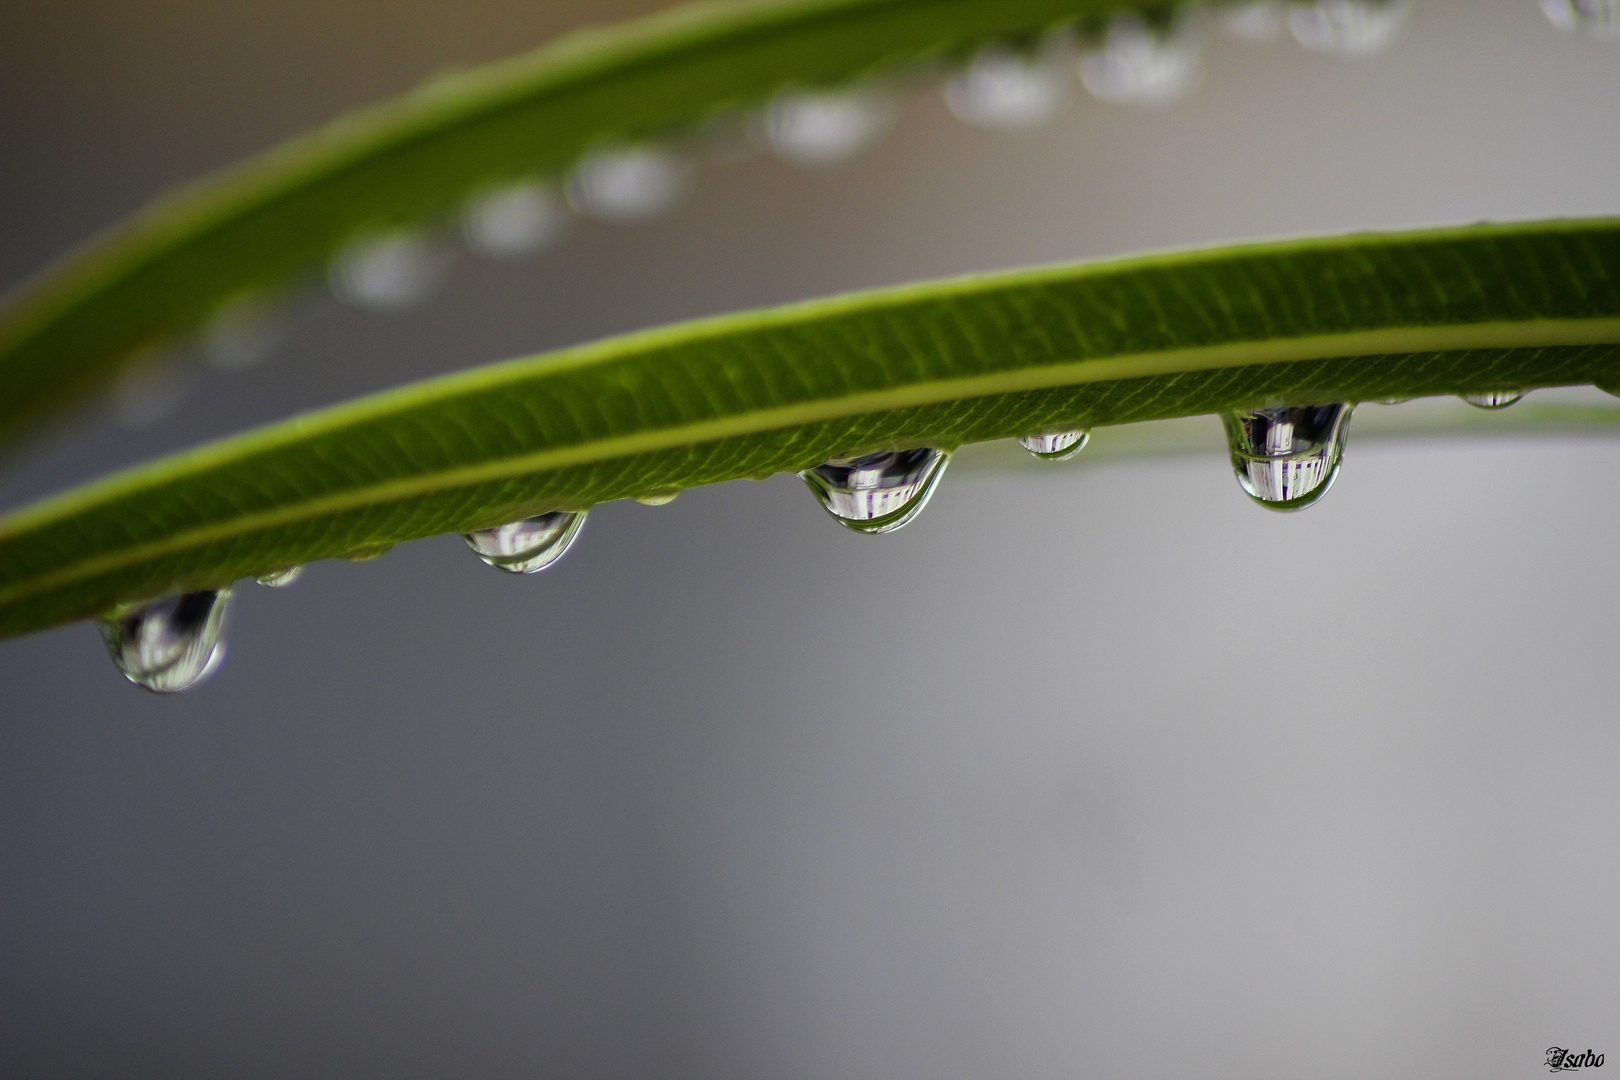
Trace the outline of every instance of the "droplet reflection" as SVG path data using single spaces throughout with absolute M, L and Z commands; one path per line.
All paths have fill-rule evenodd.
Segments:
M 537 181 L 524 181 L 485 191 L 469 202 L 463 214 L 463 232 L 468 245 L 480 253 L 496 258 L 511 259 L 543 249 L 561 234 L 568 222 L 567 207 L 551 188 Z
M 1241 486 L 1253 499 L 1273 510 L 1296 511 L 1312 504 L 1328 492 L 1339 471 L 1352 405 L 1345 402 L 1323 405 L 1274 407 L 1224 415 L 1233 468 Z
M 602 147 L 585 158 L 575 170 L 568 187 L 568 201 L 579 211 L 602 220 L 626 223 L 641 221 L 656 216 L 673 207 L 686 190 L 690 171 L 686 162 L 670 152 L 651 145 Z
M 836 458 L 799 474 L 832 517 L 853 530 L 874 535 L 895 531 L 914 519 L 930 499 L 949 460 L 947 452 L 925 447 L 898 451 L 880 451 L 849 458 Z
M 445 263 L 444 253 L 422 235 L 413 231 L 402 230 L 362 238 L 350 243 L 334 259 L 329 276 L 334 292 L 341 298 L 361 307 L 379 310 L 394 310 L 404 308 L 428 298 L 439 286 Z
M 769 107 L 764 120 L 765 135 L 773 151 L 786 160 L 805 165 L 832 165 L 848 160 L 872 144 L 887 131 L 893 120 L 893 108 L 886 97 L 866 89 L 812 92 L 796 91 L 779 94 Z
M 1040 125 L 1052 117 L 1061 103 L 1064 85 L 1054 65 L 1018 53 L 1001 43 L 983 48 L 975 57 L 969 67 L 948 81 L 944 91 L 947 103 L 955 115 L 966 122 L 980 126 L 1008 130 L 1024 130 Z
M 1123 13 L 1112 19 L 1103 47 L 1083 53 L 1079 62 L 1080 77 L 1087 89 L 1099 99 L 1110 102 L 1143 105 L 1163 104 L 1178 98 L 1195 84 L 1199 75 L 1197 53 L 1190 38 L 1182 31 L 1158 32 L 1134 15 Z
M 1512 390 L 1495 390 L 1464 395 L 1462 399 L 1469 404 L 1478 408 L 1489 410 L 1500 409 L 1510 406 L 1522 399 L 1524 395 L 1524 391 Z
M 258 584 L 274 588 L 283 588 L 291 585 L 302 576 L 304 569 L 303 565 L 295 565 L 276 570 L 259 576 L 255 579 Z
M 1566 32 L 1577 32 L 1591 38 L 1603 40 L 1620 40 L 1620 0 L 1540 0 L 1540 7 L 1555 27 Z
M 225 613 L 231 590 L 227 588 L 171 595 L 101 618 L 100 627 L 107 649 L 121 673 L 130 681 L 152 692 L 171 693 L 187 689 L 209 676 L 223 657 L 222 633 Z
M 1019 439 L 1020 444 L 1035 457 L 1045 460 L 1061 461 L 1071 458 L 1083 450 L 1089 439 L 1089 432 L 1085 430 L 1048 433 L 1024 437 Z
M 510 573 L 533 574 L 543 570 L 561 558 L 573 544 L 585 522 L 586 512 L 555 511 L 526 518 L 504 525 L 462 534 L 466 543 L 485 564 Z
M 1289 28 L 1300 43 L 1313 50 L 1344 57 L 1367 57 L 1384 50 L 1396 39 L 1403 27 L 1409 11 L 1409 0 L 1318 0 L 1313 4 L 1292 6 L 1288 12 Z

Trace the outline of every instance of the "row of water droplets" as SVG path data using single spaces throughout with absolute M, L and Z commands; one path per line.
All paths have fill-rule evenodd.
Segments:
M 952 112 L 968 124 L 1007 131 L 1031 130 L 1056 116 L 1068 94 L 1070 69 L 1093 95 L 1108 102 L 1155 106 L 1178 98 L 1199 81 L 1199 40 L 1211 24 L 1238 38 L 1263 42 L 1290 33 L 1307 47 L 1342 56 L 1366 56 L 1391 43 L 1406 19 L 1410 0 L 1318 0 L 1314 3 L 1255 0 L 1219 6 L 1211 17 L 1193 3 L 1167 25 L 1153 26 L 1126 12 L 1114 17 L 1099 40 L 1078 47 L 1067 33 L 1050 35 L 1031 49 L 993 41 L 946 79 L 943 94 Z M 607 222 L 631 223 L 649 220 L 675 207 L 691 187 L 697 171 L 693 155 L 661 143 L 599 145 L 560 183 L 536 175 L 494 185 L 472 195 L 460 213 L 458 232 L 468 248 L 492 259 L 511 260 L 544 251 L 566 233 L 575 214 Z M 865 87 L 785 92 L 743 122 L 714 125 L 724 136 L 711 141 L 718 158 L 734 159 L 761 145 L 788 162 L 811 166 L 837 165 L 874 144 L 891 128 L 898 114 L 892 91 Z M 435 294 L 452 263 L 452 251 L 430 229 L 396 228 L 361 235 L 343 247 L 332 260 L 326 277 L 334 296 L 358 307 L 382 311 L 406 310 Z M 226 372 L 246 370 L 267 358 L 290 336 L 282 300 L 251 293 L 226 304 L 201 328 L 196 345 L 209 365 Z M 147 427 L 172 411 L 186 387 L 186 373 L 171 350 L 155 349 L 129 361 L 114 392 L 115 411 L 126 427 Z M 1569 6 L 1554 22 L 1586 29 L 1620 0 L 1542 0 Z
M 1280 511 L 1296 511 L 1314 504 L 1330 489 L 1340 470 L 1353 402 L 1248 409 L 1223 415 L 1233 470 L 1242 489 L 1261 506 Z M 164 694 L 186 689 L 205 679 L 222 660 L 224 618 L 231 587 L 172 595 L 115 610 L 101 619 L 102 634 L 116 666 L 133 684 Z M 920 446 L 834 458 L 798 474 L 827 513 L 853 531 L 876 535 L 896 531 L 916 518 L 936 491 L 951 455 L 936 447 Z M 467 546 L 487 565 L 512 574 L 535 574 L 553 565 L 576 543 L 588 511 L 553 511 L 462 534 Z M 1076 456 L 1087 444 L 1089 432 L 1076 429 L 1029 434 L 1018 441 L 1035 458 L 1057 462 Z M 1468 395 L 1464 400 L 1480 408 L 1499 410 L 1524 396 L 1519 390 L 1497 390 Z M 259 584 L 281 588 L 294 582 L 303 568 L 294 566 L 258 577 Z M 642 496 L 643 503 L 660 505 L 675 497 L 672 491 Z

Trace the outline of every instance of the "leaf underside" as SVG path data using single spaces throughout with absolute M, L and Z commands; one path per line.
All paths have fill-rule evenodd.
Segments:
M 612 27 L 578 32 L 519 57 L 436 80 L 399 99 L 353 114 L 160 201 L 51 269 L 0 312 L 0 444 L 8 442 L 53 412 L 112 378 L 123 365 L 146 350 L 173 345 L 234 301 L 270 293 L 317 269 L 344 243 L 366 232 L 416 224 L 452 213 L 465 198 L 491 183 L 533 175 L 557 175 L 600 142 L 691 134 L 788 86 L 827 86 L 911 64 L 954 59 L 990 39 L 1021 39 L 1066 22 L 1088 27 L 1123 9 L 1162 19 L 1179 0 L 733 0 L 687 6 Z
M 675 325 L 427 381 L 286 421 L 120 474 L 0 519 L 0 636 L 29 632 L 177 589 L 211 587 L 287 565 L 375 551 L 402 540 L 490 526 L 551 509 L 582 509 L 602 501 L 808 467 L 829 458 L 881 447 L 936 446 L 1263 406 L 1585 384 L 1620 385 L 1620 220 L 1598 220 L 1381 234 L 1251 245 L 981 276 L 894 288 Z

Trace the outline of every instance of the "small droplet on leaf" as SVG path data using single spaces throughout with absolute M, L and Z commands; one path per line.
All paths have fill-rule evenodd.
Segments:
M 1346 402 L 1323 405 L 1273 407 L 1223 415 L 1235 475 L 1246 493 L 1267 508 L 1282 511 L 1300 510 L 1318 501 L 1329 490 L 1339 471 L 1352 405 Z
M 192 687 L 212 673 L 222 659 L 224 648 L 221 638 L 227 605 L 231 592 L 230 587 L 170 595 L 111 613 L 100 618 L 100 629 L 107 648 L 118 669 L 130 682 L 155 693 L 173 693 Z
M 1462 400 L 1473 406 L 1481 409 L 1492 410 L 1505 408 L 1514 404 L 1524 397 L 1524 391 L 1516 390 L 1496 390 L 1472 393 L 1462 396 Z
M 256 582 L 261 585 L 274 588 L 283 588 L 291 585 L 302 576 L 304 569 L 303 565 L 294 565 L 266 573 L 257 577 Z
M 781 158 L 799 164 L 821 166 L 835 165 L 848 160 L 877 141 L 891 126 L 894 116 L 893 105 L 886 96 L 865 88 L 823 91 L 789 91 L 778 95 L 767 108 L 764 120 L 764 135 L 771 149 Z
M 446 261 L 444 253 L 423 235 L 412 230 L 399 230 L 363 237 L 351 242 L 334 257 L 329 276 L 333 291 L 341 298 L 360 307 L 376 310 L 399 310 L 426 299 L 435 292 L 441 281 Z
M 588 155 L 575 170 L 568 185 L 568 201 L 576 210 L 601 220 L 628 223 L 649 219 L 671 209 L 686 191 L 690 177 L 690 168 L 685 161 L 668 151 L 653 145 L 640 144 L 602 147 Z
M 555 511 L 529 517 L 504 525 L 462 534 L 464 541 L 484 563 L 502 571 L 518 574 L 533 574 L 545 569 L 561 558 L 573 544 L 585 522 L 586 512 Z
M 1274 41 L 1281 35 L 1285 22 L 1284 4 L 1279 0 L 1250 0 L 1224 7 L 1219 10 L 1219 25 L 1230 35 L 1242 40 L 1260 43 Z
M 391 542 L 363 545 L 353 549 L 341 556 L 345 561 L 358 562 L 370 561 L 380 557 L 390 551 L 395 545 Z
M 1288 22 L 1294 37 L 1307 48 L 1337 56 L 1355 58 L 1376 55 L 1393 43 L 1403 28 L 1409 12 L 1409 0 L 1317 0 L 1312 4 L 1294 5 L 1289 9 Z
M 679 489 L 668 489 L 644 493 L 635 497 L 635 501 L 644 505 L 654 507 L 666 505 L 674 501 L 680 493 Z
M 947 103 L 954 114 L 965 122 L 984 127 L 1006 130 L 1028 130 L 1049 120 L 1062 102 L 1064 83 L 1051 63 L 1021 54 L 998 42 L 981 49 L 968 67 L 947 82 L 944 92 Z
M 1122 13 L 1112 19 L 1102 47 L 1084 52 L 1079 61 L 1079 71 L 1082 82 L 1095 97 L 1108 102 L 1141 105 L 1156 105 L 1170 102 L 1181 96 L 1197 82 L 1200 72 L 1196 48 L 1188 35 L 1179 29 L 1162 32 L 1155 30 L 1134 14 Z
M 1019 438 L 1020 443 L 1032 456 L 1045 460 L 1060 461 L 1074 457 L 1084 448 L 1089 439 L 1089 430 L 1073 430 L 1069 431 L 1046 433 Z
M 870 535 L 893 532 L 913 520 L 930 499 L 949 461 L 949 454 L 934 448 L 924 447 L 897 451 L 880 451 L 849 458 L 836 458 L 799 474 L 827 511 L 847 527 Z
M 469 246 L 487 256 L 505 259 L 517 258 L 540 250 L 558 238 L 567 226 L 568 207 L 552 188 L 538 181 L 531 180 L 506 185 L 484 191 L 470 200 L 463 214 L 463 234 Z

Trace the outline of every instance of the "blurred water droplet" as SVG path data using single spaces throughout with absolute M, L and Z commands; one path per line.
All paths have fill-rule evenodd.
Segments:
M 645 493 L 635 497 L 636 501 L 644 505 L 655 507 L 666 505 L 674 501 L 681 491 L 672 489 Z
M 893 120 L 893 106 L 887 97 L 869 90 L 840 90 L 836 91 L 790 91 L 778 95 L 768 107 L 764 121 L 765 136 L 773 151 L 785 160 L 808 165 L 832 165 L 848 160 L 872 144 L 888 130 Z
M 1078 61 L 1081 81 L 1095 97 L 1108 102 L 1144 105 L 1164 104 L 1178 98 L 1195 84 L 1200 74 L 1196 48 L 1188 35 L 1178 30 L 1163 32 L 1152 29 L 1137 16 L 1126 13 L 1114 16 L 1101 48 L 1085 52 Z
M 1223 415 L 1234 469 L 1241 486 L 1253 498 L 1270 509 L 1282 511 L 1299 510 L 1314 503 L 1328 491 L 1339 472 L 1352 404 L 1335 404 L 1269 408 Z
M 169 415 L 177 406 L 183 397 L 188 385 L 187 373 L 174 355 L 165 352 L 153 351 L 136 358 L 126 364 L 113 388 L 112 401 L 117 422 L 128 429 L 139 429 L 148 427 Z
M 302 576 L 304 569 L 303 565 L 295 565 L 273 571 L 259 576 L 255 579 L 259 585 L 276 588 L 282 588 L 292 584 Z
M 223 371 L 241 371 L 257 365 L 269 356 L 281 341 L 281 332 L 272 303 L 263 296 L 253 295 L 239 298 L 220 309 L 203 328 L 201 343 L 203 354 L 211 366 Z
M 1035 457 L 1046 460 L 1065 460 L 1078 454 L 1085 446 L 1089 439 L 1089 433 L 1086 429 L 1062 432 L 1047 433 L 1019 438 L 1020 444 Z
M 1608 40 L 1620 39 L 1620 0 L 1540 0 L 1540 6 L 1548 19 L 1560 30 L 1578 32 L 1593 39 Z
M 446 261 L 444 253 L 420 233 L 402 230 L 360 238 L 350 243 L 334 258 L 329 276 L 333 290 L 341 298 L 361 307 L 380 310 L 400 309 L 426 299 L 440 284 Z
M 930 499 L 949 460 L 949 455 L 941 450 L 926 447 L 899 451 L 880 451 L 849 458 L 836 458 L 799 474 L 828 512 L 846 526 L 862 533 L 879 534 L 895 531 L 914 519 Z
M 944 89 L 947 104 L 956 116 L 970 124 L 1007 130 L 1021 130 L 1035 127 L 1050 119 L 1061 104 L 1064 84 L 1052 63 L 1023 55 L 1002 44 L 993 44 L 980 50 L 968 68 L 949 80 Z
M 470 200 L 463 214 L 463 233 L 468 245 L 480 253 L 497 258 L 516 258 L 542 249 L 560 236 L 568 221 L 567 206 L 551 187 L 536 181 L 525 181 L 487 190 Z
M 632 222 L 648 219 L 670 209 L 684 193 L 689 181 L 690 169 L 686 162 L 668 151 L 649 145 L 603 147 L 589 154 L 575 170 L 568 185 L 568 201 L 578 210 L 599 219 L 618 222 Z
M 101 617 L 100 628 L 107 648 L 118 669 L 130 681 L 152 692 L 171 693 L 190 688 L 211 674 L 223 657 L 224 648 L 221 639 L 230 587 L 171 595 Z
M 1252 42 L 1269 42 L 1275 40 L 1281 35 L 1285 22 L 1284 4 L 1279 0 L 1251 0 L 1237 4 L 1220 9 L 1219 21 L 1222 28 L 1233 37 Z
M 1395 405 L 1402 404 L 1413 399 L 1405 397 L 1387 397 L 1378 399 L 1373 402 L 1380 405 Z
M 1505 408 L 1514 404 L 1523 398 L 1525 392 L 1514 390 L 1498 390 L 1473 393 L 1461 396 L 1464 401 L 1475 407 L 1488 410 Z
M 555 511 L 529 517 L 504 525 L 462 534 L 464 540 L 485 564 L 510 573 L 533 574 L 543 570 L 557 561 L 569 550 L 584 525 L 586 512 Z
M 1315 4 L 1293 6 L 1289 11 L 1288 22 L 1292 33 L 1300 43 L 1311 49 L 1344 57 L 1364 57 L 1373 55 L 1387 48 L 1403 29 L 1409 10 L 1408 0 L 1316 0 Z

